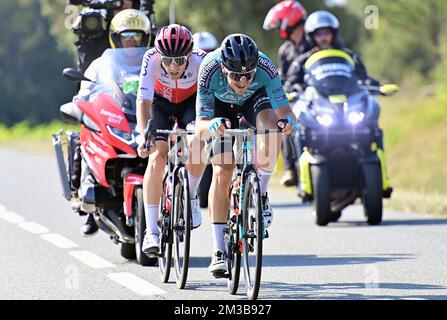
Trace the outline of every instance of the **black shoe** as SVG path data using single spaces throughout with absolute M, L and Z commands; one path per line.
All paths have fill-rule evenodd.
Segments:
M 292 170 L 286 170 L 283 177 L 281 178 L 280 183 L 284 186 L 289 187 L 298 185 L 297 184 L 297 175 L 296 171 Z
M 310 203 L 313 201 L 313 195 L 308 194 L 304 192 L 299 192 L 298 197 L 301 198 L 303 204 Z
M 94 218 L 93 214 L 89 214 L 89 215 L 85 224 L 82 226 L 81 231 L 82 235 L 85 236 L 89 236 L 93 235 L 98 231 L 98 227 L 94 219 Z
M 393 188 L 390 187 L 388 188 L 387 189 L 383 191 L 383 198 L 389 199 L 390 197 L 391 199 L 391 195 L 393 191 Z

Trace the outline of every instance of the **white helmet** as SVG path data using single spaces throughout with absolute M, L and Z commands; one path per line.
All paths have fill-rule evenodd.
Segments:
M 313 13 L 307 18 L 305 25 L 305 32 L 310 35 L 316 30 L 322 28 L 331 28 L 335 31 L 337 31 L 339 27 L 339 20 L 331 13 L 327 11 L 320 10 Z
M 214 35 L 209 32 L 198 32 L 194 34 L 193 33 L 194 47 L 198 48 L 208 52 L 215 50 L 217 48 L 218 44 L 217 40 Z

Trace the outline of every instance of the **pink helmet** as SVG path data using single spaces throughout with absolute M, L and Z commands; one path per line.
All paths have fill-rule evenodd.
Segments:
M 184 56 L 191 52 L 193 48 L 193 38 L 191 32 L 185 27 L 181 25 L 177 24 L 171 24 L 161 28 L 157 34 L 155 41 L 155 47 L 158 53 L 164 56 L 176 57 L 177 56 Z

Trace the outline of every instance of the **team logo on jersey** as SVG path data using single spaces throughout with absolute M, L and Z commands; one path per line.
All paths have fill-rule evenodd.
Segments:
M 259 57 L 258 62 L 259 60 L 259 67 L 263 70 L 267 72 L 271 79 L 273 79 L 279 75 L 278 72 L 278 71 L 274 63 L 270 60 L 263 57 Z
M 212 60 L 212 61 L 205 65 L 205 67 L 201 70 L 199 78 L 199 86 L 203 88 L 209 88 L 211 81 L 212 77 L 215 72 L 219 67 L 219 65 L 217 61 L 216 60 Z

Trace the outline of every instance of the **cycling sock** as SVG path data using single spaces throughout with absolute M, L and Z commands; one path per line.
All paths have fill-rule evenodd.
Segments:
M 193 176 L 188 172 L 189 190 L 190 195 L 191 199 L 192 199 L 196 198 L 198 186 L 199 186 L 201 178 L 201 176 L 198 177 L 194 176 Z
M 213 252 L 215 252 L 219 251 L 224 252 L 225 250 L 224 233 L 224 229 L 226 225 L 226 223 L 212 223 L 213 229 Z
M 272 172 L 265 171 L 260 168 L 258 168 L 258 176 L 260 180 L 260 189 L 261 195 L 265 195 L 267 193 L 267 189 L 270 178 L 271 178 Z
M 158 223 L 159 205 L 145 204 L 145 208 L 146 228 L 148 233 L 159 235 L 160 233 L 158 225 Z

